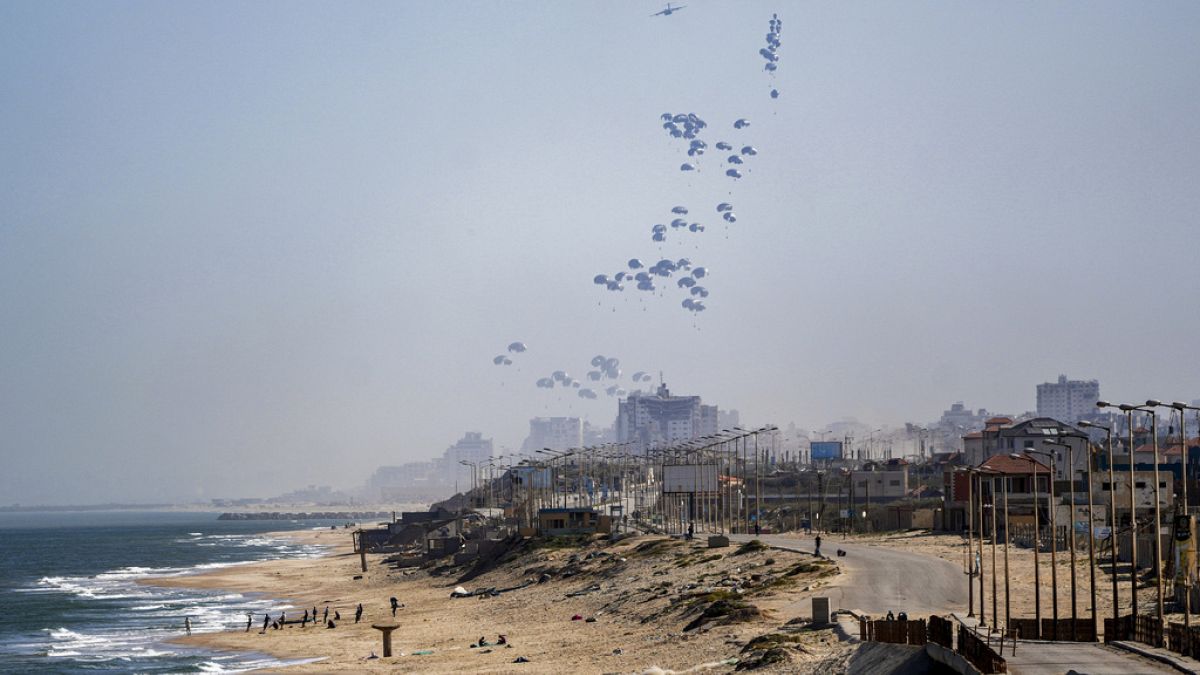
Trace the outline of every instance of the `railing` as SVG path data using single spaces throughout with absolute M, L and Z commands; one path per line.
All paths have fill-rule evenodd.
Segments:
M 1134 640 L 1146 644 L 1157 647 L 1164 647 L 1163 632 L 1163 622 L 1158 616 L 1150 615 L 1137 615 L 1134 630 Z
M 937 616 L 930 616 L 928 621 L 928 641 L 940 645 L 949 649 L 953 649 L 953 624 L 950 620 Z
M 864 618 L 860 620 L 860 637 L 865 641 L 871 641 L 898 644 L 925 645 L 927 639 L 926 620 L 871 620 Z
M 1025 639 L 1037 639 L 1055 641 L 1095 642 L 1097 638 L 1095 628 L 1090 618 L 1073 620 L 1068 618 L 1059 619 L 1057 623 L 1051 618 L 1042 618 L 1040 636 L 1037 630 L 1037 618 L 1020 618 L 1014 617 L 1009 619 L 1007 628 L 1017 630 L 1016 634 Z M 1105 635 L 1109 634 L 1108 624 L 1110 620 L 1106 620 Z
M 1127 615 L 1116 618 L 1108 618 L 1104 619 L 1104 638 L 1105 642 L 1130 640 L 1134 638 L 1134 615 Z
M 1185 627 L 1183 623 L 1173 622 L 1168 626 L 1167 641 L 1167 648 L 1182 655 L 1195 657 L 1200 651 L 1200 626 L 1189 626 Z
M 958 632 L 958 647 L 957 652 L 984 674 L 1007 673 L 1007 665 L 1005 660 L 1000 656 L 982 639 L 978 637 L 967 627 L 960 625 Z

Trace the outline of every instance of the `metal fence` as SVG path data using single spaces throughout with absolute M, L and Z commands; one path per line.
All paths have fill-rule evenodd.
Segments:
M 1052 547 L 1050 536 L 1050 526 L 1043 522 L 1040 527 L 1041 535 L 1041 551 L 1048 552 L 1055 548 L 1060 552 L 1064 551 L 1069 552 L 1070 538 L 1069 528 L 1063 525 L 1057 526 L 1055 530 L 1055 540 Z M 1027 548 L 1032 548 L 1034 544 L 1034 526 L 1027 525 L 1010 524 L 1011 536 L 1011 543 Z M 1081 552 L 1088 550 L 1088 537 L 1086 532 L 1076 536 L 1076 549 Z
M 1037 618 L 1023 618 L 1011 617 L 1006 626 L 1020 638 L 1059 641 L 1093 642 L 1097 640 L 1095 627 L 1090 618 L 1073 620 L 1068 618 L 1058 619 L 1057 624 L 1053 618 L 1042 618 L 1040 635 L 1037 630 L 1038 622 Z M 1110 619 L 1105 622 L 1105 634 L 1108 635 Z
M 860 637 L 865 641 L 872 641 L 899 644 L 924 645 L 927 640 L 927 628 L 925 620 L 871 620 L 864 618 L 860 620 Z
M 1181 623 L 1173 622 L 1168 626 L 1167 639 L 1167 646 L 1170 650 L 1185 656 L 1195 657 L 1200 655 L 1200 626 L 1186 626 Z
M 938 616 L 930 616 L 928 624 L 928 641 L 935 643 L 949 649 L 953 649 L 953 622 Z
M 956 650 L 954 643 L 953 620 L 937 616 L 930 616 L 928 622 L 921 620 L 879 620 L 873 621 L 867 618 L 860 618 L 860 636 L 862 640 L 899 644 L 924 645 L 928 641 L 956 651 L 982 673 L 1007 673 L 1007 665 L 1005 659 L 991 647 L 985 639 L 981 638 L 964 625 L 959 625 Z
M 969 629 L 960 624 L 958 632 L 958 645 L 957 652 L 984 674 L 1007 673 L 1007 662 L 983 640 L 977 636 Z

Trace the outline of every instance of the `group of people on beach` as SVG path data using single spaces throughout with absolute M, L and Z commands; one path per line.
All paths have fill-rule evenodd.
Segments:
M 329 615 L 329 608 L 327 604 L 319 618 L 317 606 L 313 606 L 311 610 L 305 609 L 302 618 L 298 621 L 294 619 L 289 622 L 286 617 L 286 613 L 282 609 L 278 618 L 272 619 L 269 613 L 264 613 L 261 634 L 265 634 L 268 629 L 279 630 L 285 628 L 288 623 L 299 623 L 301 628 L 306 628 L 310 622 L 315 626 L 319 623 L 323 624 L 327 629 L 334 629 L 341 620 L 340 611 L 335 610 L 332 619 Z M 363 614 L 363 606 L 360 602 L 355 609 L 355 623 L 360 622 Z M 253 614 L 247 612 L 247 621 L 245 632 L 249 632 L 254 622 Z

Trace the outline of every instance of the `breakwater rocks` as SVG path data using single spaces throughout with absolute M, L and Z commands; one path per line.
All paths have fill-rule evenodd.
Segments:
M 219 515 L 218 520 L 324 520 L 355 521 L 391 518 L 391 512 L 371 511 L 304 512 L 264 512 L 226 512 Z

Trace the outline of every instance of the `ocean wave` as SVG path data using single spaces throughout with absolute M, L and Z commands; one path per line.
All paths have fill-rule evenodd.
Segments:
M 13 590 L 24 593 L 57 594 L 74 599 L 62 620 L 69 622 L 50 629 L 32 629 L 19 643 L 0 644 L 0 654 L 49 659 L 48 670 L 74 671 L 80 668 L 127 672 L 161 669 L 230 673 L 311 662 L 313 660 L 283 661 L 256 654 L 218 655 L 203 649 L 176 646 L 167 641 L 184 633 L 184 618 L 189 619 L 193 634 L 244 628 L 248 612 L 260 622 L 264 613 L 275 614 L 292 606 L 270 598 L 227 591 L 145 584 L 146 579 L 171 578 L 248 564 L 262 560 L 317 557 L 327 552 L 324 546 L 298 543 L 287 538 L 266 536 L 260 533 L 211 535 L 195 532 L 183 540 L 177 532 L 170 540 L 181 551 L 193 550 L 199 558 L 217 559 L 188 566 L 126 565 L 91 575 L 48 574 Z M 219 548 L 203 550 L 191 548 L 205 545 Z

